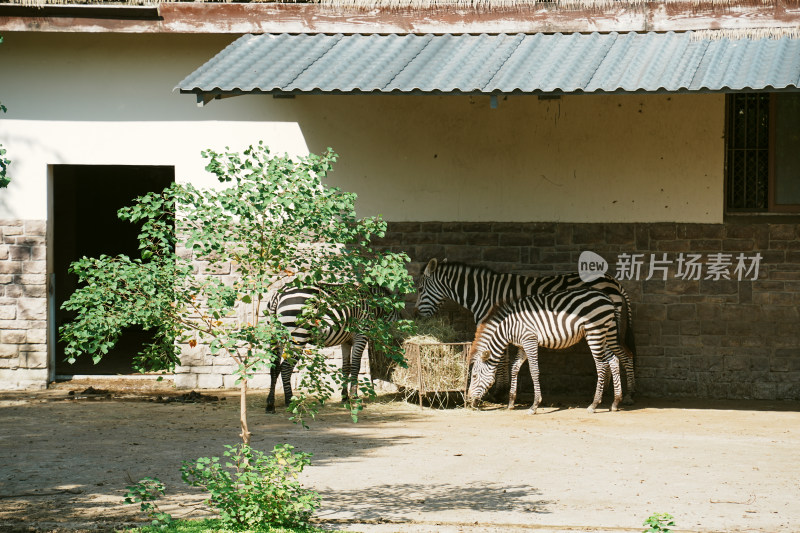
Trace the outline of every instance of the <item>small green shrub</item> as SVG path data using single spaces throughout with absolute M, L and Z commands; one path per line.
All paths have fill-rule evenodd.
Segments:
M 674 526 L 673 516 L 668 513 L 654 513 L 642 524 L 646 526 L 650 527 L 642 532 L 644 533 L 672 533 L 668 526 Z
M 228 446 L 223 455 L 228 459 L 223 467 L 217 457 L 197 459 L 195 463 L 184 462 L 181 472 L 183 480 L 190 485 L 200 487 L 210 493 L 207 503 L 218 510 L 223 527 L 238 530 L 267 525 L 297 527 L 306 527 L 319 502 L 319 495 L 314 491 L 302 487 L 298 479 L 304 467 L 310 464 L 311 454 L 293 452 L 293 447 L 287 444 L 276 446 L 269 456 L 244 444 Z
M 234 530 L 224 527 L 219 519 L 181 520 L 175 519 L 167 529 L 156 529 L 151 526 L 147 526 L 139 528 L 125 529 L 127 533 L 337 533 L 331 530 L 311 526 L 299 528 L 278 526 L 274 527 L 268 526 L 262 526 L 255 528 L 246 530 L 246 532 L 239 530 Z M 336 531 L 343 533 L 340 529 Z
M 157 478 L 147 478 L 140 479 L 135 485 L 126 487 L 128 492 L 125 493 L 124 504 L 130 504 L 139 503 L 141 511 L 145 513 L 152 521 L 151 524 L 154 529 L 165 529 L 171 524 L 173 520 L 170 514 L 162 512 L 160 510 L 155 502 L 165 493 L 164 486 Z

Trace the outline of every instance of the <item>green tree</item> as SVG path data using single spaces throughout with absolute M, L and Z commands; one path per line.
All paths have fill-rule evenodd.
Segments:
M 182 345 L 207 344 L 212 355 L 227 355 L 233 360 L 241 391 L 241 437 L 246 445 L 250 439 L 246 413 L 247 386 L 254 373 L 272 366 L 276 346 L 283 346 L 283 356 L 292 358 L 305 377 L 290 409 L 299 421 L 313 415 L 320 404 L 330 398 L 334 390 L 324 376 L 332 376 L 340 386 L 347 380 L 340 370 L 331 367 L 317 348 L 291 346 L 286 329 L 265 309 L 269 292 L 284 287 L 326 283 L 328 290 L 304 310 L 303 317 L 312 331 L 329 307 L 367 299 L 372 313 L 358 324 L 347 325 L 368 332 L 373 348 L 402 363 L 402 355 L 392 338 L 393 327 L 378 316 L 404 307 L 402 294 L 413 291 L 412 280 L 405 267 L 407 255 L 373 250 L 370 240 L 385 233 L 386 223 L 377 217 L 356 218 L 355 195 L 324 185 L 323 180 L 338 157 L 333 152 L 305 157 L 273 156 L 262 142 L 240 153 L 204 151 L 208 170 L 218 177 L 220 187 L 201 191 L 190 184 L 175 184 L 159 193 L 150 193 L 118 213 L 121 218 L 141 225 L 139 259 L 122 255 L 79 259 L 70 267 L 83 283 L 62 307 L 76 312 L 77 318 L 59 330 L 69 361 L 88 353 L 97 361 L 115 344 L 123 328 L 137 324 L 156 333 L 134 363 L 141 371 L 172 370 L 179 360 Z M 390 290 L 387 296 L 369 289 L 380 286 Z

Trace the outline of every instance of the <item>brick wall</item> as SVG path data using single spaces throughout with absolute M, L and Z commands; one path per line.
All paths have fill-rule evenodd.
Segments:
M 636 366 L 638 391 L 643 395 L 665 397 L 690 396 L 709 398 L 800 399 L 800 335 L 797 306 L 800 302 L 800 243 L 797 224 L 731 223 L 716 225 L 663 223 L 648 224 L 491 223 L 405 222 L 390 224 L 387 235 L 379 244 L 396 251 L 406 251 L 412 259 L 411 271 L 416 277 L 431 257 L 484 265 L 500 272 L 512 272 L 525 275 L 544 275 L 576 271 L 580 252 L 590 250 L 605 257 L 613 274 L 621 254 L 641 254 L 644 262 L 639 278 L 622 281 L 632 298 L 637 350 Z M 594 389 L 594 365 L 584 347 L 567 351 L 543 353 L 540 361 L 543 393 L 591 395 Z M 678 257 L 699 254 L 703 269 L 699 280 L 678 278 Z M 714 254 L 730 254 L 729 279 L 706 279 Z M 756 252 L 761 255 L 758 278 L 752 281 L 752 272 L 739 281 L 734 270 L 737 257 L 742 253 L 749 267 Z M 467 341 L 475 331 L 468 313 L 451 304 L 443 310 L 459 324 Z M 658 269 L 648 281 L 650 259 L 663 260 L 666 253 L 666 280 Z
M 0 220 L 0 389 L 40 389 L 46 387 L 48 378 L 47 337 L 46 251 L 46 221 L 33 220 L 21 221 Z
M 199 343 L 193 347 L 188 344 L 181 345 L 181 365 L 176 368 L 174 378 L 175 386 L 180 389 L 208 388 L 238 388 L 237 376 L 233 374 L 236 365 L 233 359 L 222 352 L 212 356 L 209 345 L 203 343 Z M 190 250 L 179 246 L 178 253 L 185 259 L 192 260 L 197 273 L 202 276 L 212 276 L 219 277 L 224 283 L 231 284 L 236 274 L 229 263 L 212 266 L 207 262 L 194 259 Z M 270 373 L 267 369 L 255 373 L 248 383 L 248 387 L 252 389 L 268 389 L 270 385 Z M 340 368 L 341 364 L 341 352 L 339 348 L 323 350 Z M 296 370 L 291 381 L 294 389 L 299 383 L 300 377 Z M 279 378 L 275 388 L 282 395 L 282 383 Z M 248 322 L 247 317 L 239 316 L 240 322 Z
M 645 263 L 638 279 L 622 281 L 632 298 L 637 349 L 637 384 L 641 395 L 665 397 L 688 396 L 715 398 L 800 399 L 800 330 L 798 326 L 800 295 L 800 226 L 794 224 L 736 223 L 709 225 L 664 223 L 657 224 L 479 223 L 408 222 L 390 223 L 388 234 L 377 244 L 411 255 L 411 271 L 416 277 L 431 257 L 486 265 L 498 271 L 540 276 L 576 270 L 580 252 L 590 250 L 604 256 L 613 272 L 622 254 L 642 254 Z M 41 388 L 47 384 L 46 227 L 45 221 L 0 221 L 0 389 Z M 542 353 L 541 364 L 543 393 L 590 395 L 594 387 L 594 365 L 583 347 L 563 352 Z M 710 254 L 761 255 L 758 279 L 682 279 L 677 276 L 677 260 L 680 254 L 700 254 L 707 269 Z M 181 388 L 233 386 L 229 360 L 210 356 L 200 344 L 196 348 L 184 347 L 183 365 L 174 378 Z M 459 326 L 468 341 L 475 330 L 469 313 L 452 303 L 443 309 Z M 649 258 L 661 259 L 666 253 L 669 264 L 666 281 L 658 274 L 647 280 Z M 252 385 L 266 387 L 268 377 L 261 374 Z

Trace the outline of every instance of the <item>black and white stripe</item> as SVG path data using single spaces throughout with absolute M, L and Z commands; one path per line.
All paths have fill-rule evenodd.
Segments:
M 633 403 L 635 383 L 633 357 L 635 352 L 630 301 L 626 291 L 616 279 L 606 275 L 586 284 L 577 273 L 561 275 L 534 277 L 498 273 L 488 268 L 431 259 L 422 273 L 416 306 L 417 312 L 422 316 L 433 316 L 445 298 L 449 298 L 471 311 L 477 324 L 485 320 L 490 310 L 498 303 L 512 301 L 530 295 L 543 294 L 580 288 L 589 288 L 601 291 L 607 295 L 617 307 L 619 316 L 618 330 L 621 334 L 622 354 L 619 359 L 625 369 L 627 386 L 624 402 L 628 404 Z
M 353 330 L 358 321 L 376 315 L 376 308 L 370 308 L 365 300 L 355 305 L 340 307 L 330 307 L 320 318 L 312 333 L 311 326 L 301 316 L 309 301 L 320 300 L 325 291 L 318 287 L 310 287 L 290 288 L 278 291 L 269 296 L 267 307 L 269 312 L 276 315 L 283 326 L 289 330 L 294 345 L 303 347 L 314 340 L 311 336 L 316 335 L 321 347 L 330 347 L 341 346 L 342 354 L 342 372 L 347 379 L 342 390 L 342 400 L 346 401 L 348 397 L 357 395 L 357 383 L 362 355 L 368 344 L 367 335 Z M 266 407 L 267 412 L 274 412 L 274 395 L 278 376 L 280 372 L 287 407 L 293 396 L 291 378 L 295 364 L 293 360 L 283 358 L 283 350 L 279 349 L 271 370 L 271 384 Z M 377 315 L 388 320 L 396 320 L 398 315 L 377 310 Z
M 512 379 L 509 400 L 509 409 L 514 407 L 517 385 L 517 375 L 523 362 L 527 358 L 534 387 L 535 397 L 529 412 L 534 413 L 541 401 L 538 365 L 538 347 L 560 350 L 573 345 L 585 338 L 593 356 L 598 376 L 594 400 L 588 409 L 592 413 L 602 399 L 606 371 L 610 369 L 614 390 L 614 399 L 611 410 L 615 411 L 622 397 L 618 358 L 623 354 L 618 342 L 616 306 L 605 293 L 592 289 L 577 289 L 569 291 L 550 293 L 524 297 L 513 302 L 496 306 L 479 326 L 470 353 L 473 365 L 468 396 L 474 402 L 482 397 L 494 381 L 498 366 L 508 345 L 514 345 L 520 348 L 511 373 Z

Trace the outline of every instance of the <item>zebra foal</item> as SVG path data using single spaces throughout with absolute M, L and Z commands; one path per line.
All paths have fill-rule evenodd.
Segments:
M 474 405 L 485 393 L 492 384 L 505 349 L 510 343 L 520 348 L 511 373 L 511 388 L 509 396 L 509 409 L 514 408 L 517 386 L 517 376 L 523 361 L 527 358 L 534 387 L 535 397 L 529 412 L 534 415 L 541 400 L 538 364 L 538 350 L 540 346 L 553 349 L 565 349 L 585 338 L 593 356 L 598 376 L 594 399 L 587 411 L 593 412 L 602 399 L 606 371 L 610 369 L 614 390 L 614 399 L 610 410 L 615 412 L 622 397 L 618 358 L 623 354 L 618 342 L 616 307 L 610 298 L 602 292 L 594 289 L 578 289 L 568 291 L 529 296 L 509 303 L 496 306 L 479 326 L 470 351 L 470 359 L 473 363 L 468 397 Z
M 322 340 L 322 347 L 329 348 L 341 345 L 342 353 L 342 372 L 346 379 L 342 389 L 342 401 L 347 401 L 350 396 L 357 397 L 357 382 L 363 353 L 368 344 L 368 338 L 364 333 L 351 331 L 347 326 L 357 321 L 373 315 L 366 301 L 348 306 L 330 307 L 320 319 L 317 332 Z M 300 288 L 291 288 L 277 291 L 271 295 L 267 305 L 269 312 L 276 315 L 283 326 L 289 330 L 293 345 L 301 347 L 312 341 L 312 332 L 310 327 L 301 316 L 309 300 L 317 299 L 325 292 L 321 287 L 308 286 Z M 281 376 L 285 400 L 287 407 L 293 396 L 291 378 L 295 363 L 292 359 L 282 357 L 282 348 L 278 347 L 275 356 L 274 363 L 270 370 L 271 384 L 267 399 L 266 412 L 275 412 L 274 401 L 275 391 L 278 375 Z M 393 321 L 398 319 L 400 314 L 395 311 L 390 313 L 379 311 L 378 316 Z M 380 292 L 389 293 L 383 289 L 372 289 Z
M 626 372 L 626 389 L 624 404 L 632 404 L 635 390 L 635 380 L 633 358 L 635 351 L 630 300 L 625 290 L 617 280 L 610 276 L 605 276 L 588 283 L 583 282 L 577 273 L 561 275 L 534 277 L 498 273 L 488 268 L 455 262 L 439 261 L 433 257 L 427 264 L 421 276 L 416 308 L 419 315 L 426 317 L 434 315 L 445 298 L 451 299 L 473 313 L 476 324 L 483 322 L 493 307 L 499 303 L 513 301 L 527 296 L 583 288 L 595 289 L 605 293 L 620 310 L 618 328 L 624 339 L 622 343 L 622 354 L 618 357 Z

